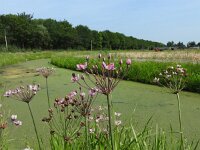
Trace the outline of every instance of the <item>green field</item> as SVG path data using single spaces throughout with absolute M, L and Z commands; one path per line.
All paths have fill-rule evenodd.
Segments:
M 178 126 L 177 105 L 176 96 L 170 93 L 167 89 L 156 86 L 127 81 L 122 81 L 113 93 L 112 98 L 115 110 L 122 113 L 123 119 L 123 123 L 132 120 L 137 129 L 141 129 L 148 119 L 152 116 L 153 128 L 157 123 L 159 127 L 164 128 L 168 131 L 171 123 L 174 130 L 178 130 Z M 47 115 L 47 108 L 48 110 L 47 102 L 45 84 L 45 79 L 36 75 L 35 70 L 37 67 L 50 66 L 50 59 L 42 59 L 40 60 L 35 60 L 4 67 L 0 68 L 1 80 L 6 89 L 17 86 L 17 85 L 35 82 L 41 84 L 41 90 L 35 97 L 31 103 L 33 110 L 37 120 L 37 124 L 40 135 L 46 140 L 48 139 L 48 127 L 40 120 Z M 23 125 L 17 128 L 10 126 L 9 133 L 11 149 L 20 149 L 25 147 L 26 142 L 30 143 L 31 146 L 36 140 L 33 135 L 32 124 L 26 104 L 18 101 L 4 98 L 3 102 L 7 107 L 11 114 L 17 114 L 19 119 L 23 121 Z M 195 93 L 185 92 L 181 92 L 182 110 L 182 115 L 184 132 L 189 141 L 194 139 L 196 140 L 200 138 L 200 120 L 198 119 L 200 112 L 200 95 Z M 74 71 L 58 68 L 57 67 L 54 75 L 50 76 L 49 80 L 50 90 L 50 97 L 52 102 L 57 97 L 63 97 L 72 90 L 77 89 L 77 85 L 70 83 L 71 73 Z M 100 95 L 96 101 L 95 105 L 106 105 L 105 97 Z M 3 93 L 4 89 L 2 86 L 1 93 Z

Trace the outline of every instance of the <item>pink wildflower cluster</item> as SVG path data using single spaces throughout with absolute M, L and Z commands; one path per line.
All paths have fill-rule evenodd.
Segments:
M 159 77 L 155 77 L 154 80 L 155 83 L 158 83 L 168 87 L 174 91 L 176 93 L 180 92 L 184 87 L 185 85 L 185 79 L 187 76 L 186 70 L 185 69 L 180 66 L 182 65 L 176 65 L 175 67 L 173 66 L 168 67 L 168 68 L 159 74 Z
M 4 96 L 7 97 L 11 97 L 17 100 L 22 101 L 28 103 L 29 103 L 39 90 L 39 85 L 33 84 L 35 85 L 30 85 L 32 84 L 28 85 L 25 88 L 24 86 L 20 86 L 20 87 L 13 90 L 9 90 L 5 92 Z
M 126 62 L 126 68 L 123 67 L 123 62 L 122 58 L 119 62 L 119 66 L 117 67 L 115 66 L 115 62 L 113 61 L 110 53 L 108 56 L 107 62 L 105 58 L 101 59 L 101 54 L 99 54 L 98 57 L 100 61 L 95 65 L 95 64 L 89 66 L 89 58 L 86 58 L 87 62 L 86 62 L 83 64 L 77 64 L 77 70 L 80 70 L 84 72 L 89 80 L 98 90 L 98 92 L 106 95 L 110 94 L 112 92 L 119 82 L 125 75 L 128 71 L 129 67 L 131 64 L 131 59 L 127 59 Z M 79 84 L 79 86 L 89 89 L 91 89 L 90 84 L 86 82 L 85 77 L 84 75 L 80 75 L 82 76 L 80 77 L 74 73 L 73 72 L 71 79 L 72 82 L 75 82 Z M 80 78 L 83 82 L 83 83 L 80 82 Z

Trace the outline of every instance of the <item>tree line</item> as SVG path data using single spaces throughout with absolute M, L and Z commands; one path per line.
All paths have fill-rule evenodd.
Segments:
M 174 41 L 170 41 L 168 42 L 167 43 L 167 47 L 175 47 L 180 49 L 191 48 L 200 47 L 200 42 L 196 43 L 195 41 L 189 41 L 186 45 L 182 42 L 178 41 L 180 42 L 176 43 Z
M 102 31 L 91 30 L 86 26 L 80 25 L 73 27 L 67 20 L 59 21 L 52 19 L 34 19 L 32 15 L 24 13 L 19 13 L 21 14 L 16 14 L 0 15 L 0 45 L 13 45 L 19 48 L 28 49 L 77 49 L 81 50 L 86 49 L 86 50 L 93 49 L 114 49 L 112 50 L 121 49 L 152 49 L 155 47 L 161 47 L 165 45 L 161 43 L 140 39 L 135 38 L 131 36 L 125 36 L 124 34 L 116 32 L 112 32 L 108 30 Z

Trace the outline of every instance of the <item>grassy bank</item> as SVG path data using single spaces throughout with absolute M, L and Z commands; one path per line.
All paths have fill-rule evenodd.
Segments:
M 49 58 L 51 57 L 53 52 L 49 51 L 44 51 L 46 52 L 25 52 L 9 53 L 0 53 L 0 67 L 2 66 L 14 64 L 21 62 L 32 60 L 40 59 L 45 58 Z

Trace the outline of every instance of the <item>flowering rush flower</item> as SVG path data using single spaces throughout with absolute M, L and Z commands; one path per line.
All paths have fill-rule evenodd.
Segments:
M 84 71 L 85 75 L 86 73 L 87 78 L 90 82 L 94 84 L 94 85 L 98 90 L 99 91 L 90 90 L 92 89 L 91 84 L 86 81 L 84 76 L 81 76 L 82 84 L 80 80 L 79 82 L 79 77 L 74 74 L 73 74 L 71 79 L 73 82 L 77 82 L 79 85 L 80 86 L 89 90 L 89 95 L 93 96 L 94 94 L 95 96 L 96 92 L 106 95 L 110 94 L 118 84 L 121 79 L 125 76 L 129 69 L 129 65 L 131 64 L 131 59 L 127 59 L 126 62 L 127 66 L 126 69 L 123 69 L 122 63 L 123 65 L 123 59 L 119 60 L 119 67 L 116 67 L 114 62 L 110 62 L 112 57 L 111 58 L 111 54 L 108 55 L 108 59 L 106 60 L 104 57 L 101 61 L 101 54 L 98 55 L 99 61 L 95 63 L 97 64 L 88 65 L 89 61 L 88 61 L 84 64 L 77 64 L 77 69 L 80 70 Z M 87 66 L 91 66 L 91 68 L 89 67 Z M 92 76 L 94 77 L 89 77 Z
M 89 95 L 92 97 L 96 95 L 98 91 L 98 89 L 96 88 L 91 88 L 89 91 Z
M 67 96 L 69 99 L 71 99 L 75 96 L 77 95 L 77 91 L 74 91 L 70 92 Z
M 85 70 L 87 67 L 87 62 L 84 64 L 77 64 L 77 70 Z
M 6 97 L 10 97 L 15 99 L 21 101 L 28 103 L 29 103 L 39 90 L 39 85 L 33 84 L 35 85 L 30 85 L 32 84 L 25 86 L 27 87 L 21 86 L 13 90 L 9 90 L 5 92 L 4 96 Z
M 36 71 L 43 76 L 43 77 L 48 78 L 48 76 L 49 76 L 56 70 L 54 68 L 44 67 L 40 67 L 42 68 L 37 68 Z
M 103 68 L 107 70 L 115 70 L 114 63 L 111 63 L 107 65 L 106 64 L 103 60 L 102 64 Z

